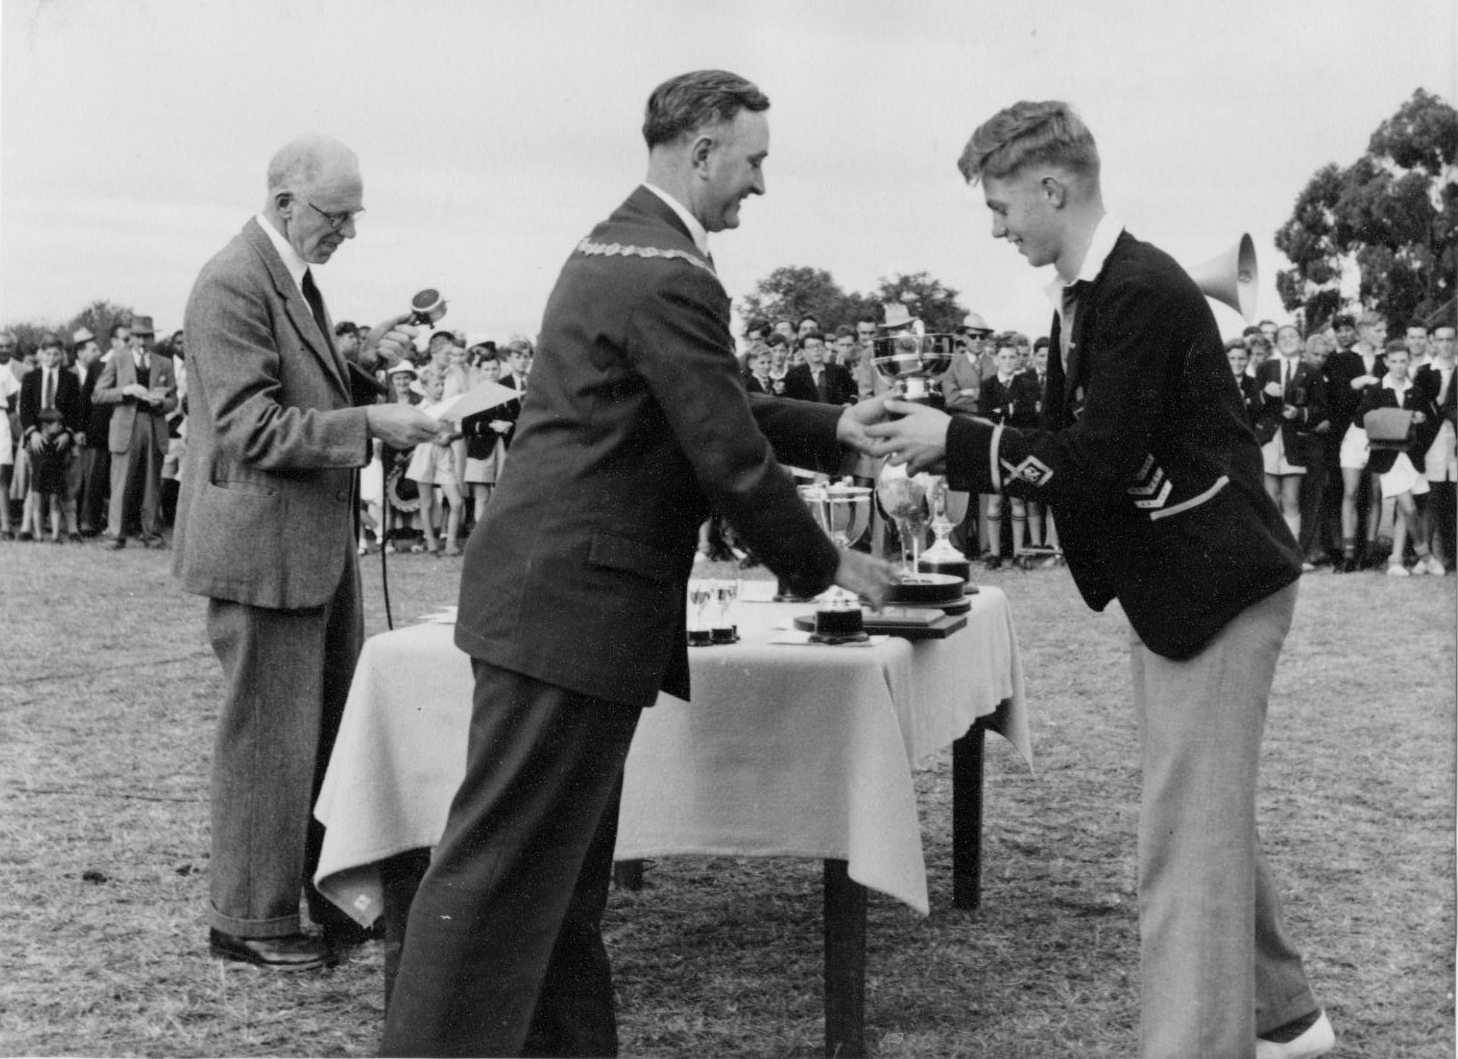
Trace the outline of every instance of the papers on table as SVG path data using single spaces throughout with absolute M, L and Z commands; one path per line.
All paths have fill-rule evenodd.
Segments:
M 420 616 L 416 621 L 420 623 L 430 623 L 448 625 L 456 624 L 457 612 L 458 608 L 453 605 L 440 608 L 432 613 Z

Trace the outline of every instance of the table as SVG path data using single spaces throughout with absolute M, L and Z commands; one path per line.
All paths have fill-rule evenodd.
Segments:
M 620 862 L 676 854 L 809 857 L 825 860 L 827 1048 L 851 1055 L 861 1047 L 865 887 L 891 895 L 925 916 L 930 910 L 913 779 L 916 761 L 954 744 L 954 898 L 961 907 L 977 903 L 982 732 L 989 727 L 1007 737 L 1031 765 L 1031 753 L 1016 635 L 1006 596 L 986 585 L 972 599 L 967 627 L 946 638 L 913 642 L 892 638 L 859 648 L 773 643 L 792 616 L 814 609 L 809 605 L 742 602 L 736 609 L 742 640 L 736 645 L 691 649 L 692 703 L 664 696 L 642 715 L 626 767 L 616 855 Z M 386 912 L 389 885 L 398 885 L 403 863 L 405 901 L 424 860 L 416 851 L 435 844 L 464 768 L 472 684 L 469 659 L 454 647 L 450 625 L 428 622 L 372 637 L 364 644 L 339 735 L 315 811 L 327 828 L 316 881 L 320 891 L 364 925 Z

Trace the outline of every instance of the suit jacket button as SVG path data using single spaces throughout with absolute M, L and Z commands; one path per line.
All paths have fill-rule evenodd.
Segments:
M 349 498 L 349 492 L 342 490 L 335 493 L 336 499 L 342 502 L 347 502 Z

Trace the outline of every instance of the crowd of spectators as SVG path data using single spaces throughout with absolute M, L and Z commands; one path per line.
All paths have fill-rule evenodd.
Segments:
M 1314 334 L 1266 320 L 1227 341 L 1227 352 L 1250 425 L 1262 447 L 1266 486 L 1301 546 L 1307 571 L 1385 570 L 1388 575 L 1441 574 L 1454 568 L 1458 454 L 1455 449 L 1454 327 L 1410 324 L 1401 337 L 1389 337 L 1384 317 L 1339 315 Z M 0 539 L 65 543 L 95 538 L 116 549 L 133 539 L 148 547 L 167 547 L 163 530 L 174 514 L 180 453 L 186 441 L 185 335 L 179 330 L 158 341 L 149 316 L 114 325 L 103 343 L 88 331 L 41 335 L 34 348 L 21 348 L 13 334 L 0 331 L 0 393 L 7 411 L 0 426 Z M 378 443 L 361 478 L 361 555 L 377 549 L 459 556 L 466 531 L 480 516 L 505 465 L 520 402 L 513 399 L 459 421 L 448 418 L 436 440 L 401 452 Z M 828 331 L 810 319 L 748 322 L 739 355 L 748 391 L 846 405 L 889 388 L 871 364 L 879 322 L 869 317 Z M 975 415 L 1022 428 L 1039 424 L 1049 344 L 1014 331 L 995 332 L 972 313 L 956 337 L 956 359 L 940 379 L 932 400 L 951 413 Z M 381 378 L 387 399 L 439 410 L 487 380 L 525 394 L 534 352 L 529 339 L 472 342 L 449 330 L 436 330 L 413 360 L 397 363 Z M 1061 563 L 1054 517 L 1036 504 L 984 495 L 952 538 L 965 553 L 990 568 L 1051 566 Z M 1368 411 L 1394 407 L 1414 412 L 1410 438 L 1370 440 L 1364 425 Z M 347 356 L 370 333 L 366 326 L 341 321 L 335 328 L 337 345 Z
M 1326 327 L 1305 335 L 1296 325 L 1262 321 L 1227 341 L 1227 351 L 1249 424 L 1262 448 L 1266 487 L 1300 545 L 1308 572 L 1325 569 L 1342 574 L 1375 568 L 1393 576 L 1442 574 L 1455 567 L 1454 523 L 1458 457 L 1455 453 L 1454 327 L 1411 323 L 1402 336 L 1389 338 L 1384 317 L 1372 312 L 1334 317 Z M 885 391 L 888 385 L 871 364 L 879 323 L 871 317 L 824 333 L 815 319 L 797 321 L 754 319 L 746 326 L 741 357 L 749 390 L 846 404 Z M 974 312 L 957 335 L 957 357 L 941 378 L 933 400 L 950 413 L 975 415 L 1020 428 L 1039 425 L 1050 343 L 1013 331 L 995 332 Z M 1060 562 L 1053 514 L 1019 500 L 985 495 L 973 506 L 955 542 L 992 569 L 1009 561 L 1023 569 Z M 1413 412 L 1410 437 L 1370 439 L 1364 425 L 1368 411 L 1396 407 Z

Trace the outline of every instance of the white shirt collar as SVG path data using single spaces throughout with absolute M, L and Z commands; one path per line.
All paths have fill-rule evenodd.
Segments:
M 1107 259 L 1124 227 L 1121 221 L 1112 214 L 1106 212 L 1096 226 L 1082 264 L 1074 282 L 1095 280 L 1103 269 Z M 1065 284 L 1061 277 L 1055 274 L 1054 278 L 1044 289 L 1047 296 L 1054 306 L 1061 314 L 1064 290 L 1072 284 Z
M 279 254 L 286 269 L 302 293 L 302 279 L 309 266 L 302 258 L 295 249 L 273 225 L 264 214 L 260 213 L 254 217 Z
M 690 212 L 669 193 L 649 182 L 645 181 L 643 186 L 656 195 L 670 207 L 684 224 L 688 230 L 695 246 L 705 258 L 709 257 L 707 230 Z

